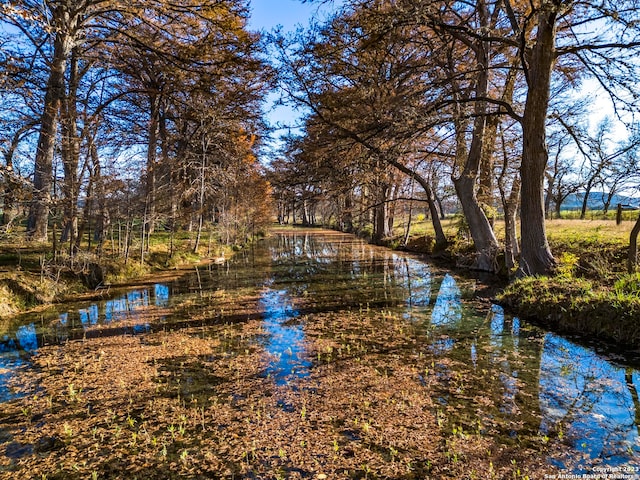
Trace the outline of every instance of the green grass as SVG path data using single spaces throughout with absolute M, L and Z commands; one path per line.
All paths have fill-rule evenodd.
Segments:
M 100 253 L 96 251 L 97 243 L 91 242 L 91 250 L 88 250 L 88 235 L 84 237 L 79 251 L 71 259 L 69 255 L 69 244 L 58 244 L 58 253 L 54 255 L 52 238 L 47 242 L 26 242 L 24 227 L 0 238 L 0 317 L 5 317 L 44 304 L 54 303 L 87 290 L 82 284 L 92 264 L 100 265 L 105 276 L 105 283 L 127 283 L 159 271 L 176 269 L 184 265 L 191 265 L 199 262 L 206 256 L 216 257 L 221 255 L 230 256 L 229 247 L 221 246 L 216 239 L 209 244 L 209 233 L 205 231 L 198 254 L 193 254 L 191 241 L 194 234 L 187 232 L 176 233 L 173 238 L 173 255 L 170 256 L 170 232 L 159 230 L 151 236 L 149 250 L 144 256 L 144 262 L 140 263 L 140 243 L 137 237 L 129 249 L 129 257 L 125 263 L 123 252 L 112 250 L 113 245 L 118 246 L 117 240 L 112 244 L 110 237 L 106 240 Z
M 530 277 L 517 280 L 507 287 L 498 297 L 499 302 L 523 318 L 532 319 L 556 330 L 575 332 L 595 336 L 613 342 L 630 346 L 640 346 L 640 325 L 637 320 L 640 316 L 640 276 L 636 274 L 629 276 L 622 275 L 612 288 L 602 285 L 598 286 L 587 280 L 567 275 L 561 275 L 554 277 Z
M 547 234 L 550 240 L 562 242 L 577 241 L 584 238 L 592 242 L 604 239 L 612 241 L 628 242 L 630 232 L 639 213 L 635 212 L 636 216 L 630 218 L 617 225 L 613 219 L 609 220 L 597 219 L 593 220 L 589 219 L 584 220 L 574 219 L 561 219 L 547 220 L 546 225 Z M 430 219 L 421 218 L 412 220 L 411 236 L 434 236 L 434 231 Z M 461 225 L 459 216 L 449 216 L 441 222 L 446 236 L 452 237 L 458 234 Z M 494 229 L 499 240 L 504 240 L 504 223 L 503 219 L 496 219 Z M 396 235 L 403 235 L 406 224 L 404 219 L 397 219 L 393 230 Z
M 596 279 L 605 276 L 607 281 L 626 271 L 626 258 L 630 233 L 634 222 L 627 220 L 618 225 L 612 220 L 563 220 L 548 220 L 546 224 L 547 236 L 554 256 L 559 259 L 566 255 L 572 255 L 578 258 L 576 265 L 577 270 L 588 277 Z M 465 252 L 472 248 L 472 241 L 459 217 L 451 216 L 442 221 L 443 230 L 451 243 L 450 251 L 455 255 L 459 252 Z M 409 245 L 421 245 L 425 237 L 433 239 L 435 234 L 430 220 L 423 217 L 413 220 Z M 494 230 L 499 242 L 505 242 L 504 221 L 500 219 L 495 222 Z M 403 237 L 406 223 L 401 219 L 396 222 L 393 242 Z

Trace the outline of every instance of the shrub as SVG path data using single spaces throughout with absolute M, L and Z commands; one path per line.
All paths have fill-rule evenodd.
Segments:
M 622 276 L 619 280 L 616 281 L 613 288 L 614 292 L 617 296 L 632 296 L 640 298 L 640 273 L 635 273 Z
M 563 252 L 560 256 L 558 262 L 557 271 L 558 275 L 572 277 L 575 273 L 576 268 L 580 259 L 577 255 L 569 252 Z
M 106 283 L 116 283 L 125 282 L 134 278 L 141 277 L 150 272 L 148 265 L 142 265 L 137 261 L 130 260 L 125 264 L 123 260 L 111 260 L 106 267 L 107 274 L 106 277 Z
M 23 307 L 19 299 L 8 287 L 4 285 L 0 285 L 0 318 L 7 317 L 16 313 L 19 309 Z

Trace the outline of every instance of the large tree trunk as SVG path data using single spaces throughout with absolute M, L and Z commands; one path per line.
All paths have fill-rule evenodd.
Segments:
M 169 171 L 168 175 L 169 185 L 170 210 L 169 214 L 170 244 L 169 257 L 172 258 L 174 251 L 174 236 L 177 231 L 179 206 L 179 190 L 180 179 L 179 168 L 176 163 L 171 161 L 169 151 L 168 139 L 169 135 L 167 129 L 167 119 L 165 114 L 161 114 L 159 122 L 159 133 L 161 145 L 161 161 Z M 185 142 L 180 142 L 178 146 L 178 150 L 176 158 L 183 158 L 185 145 Z
M 475 120 L 472 141 L 462 174 L 457 178 L 453 179 L 454 186 L 472 237 L 477 254 L 474 268 L 486 271 L 494 271 L 496 267 L 495 263 L 496 255 L 499 250 L 499 245 L 489 221 L 476 196 L 476 188 L 480 165 L 483 155 L 483 150 L 485 138 L 485 118 L 481 112 L 475 111 L 478 115 Z
M 351 233 L 354 231 L 353 224 L 353 220 L 352 207 L 353 209 L 352 193 L 351 191 L 347 191 L 344 196 L 344 206 L 341 218 L 341 228 L 343 232 Z
M 387 201 L 391 190 L 388 184 L 384 183 L 376 185 L 375 190 L 377 192 L 376 199 L 376 203 L 373 209 L 373 227 L 372 242 L 375 244 L 382 244 L 383 240 L 391 236 L 391 232 L 389 231 L 388 216 L 388 205 Z
M 4 180 L 6 185 L 3 194 L 3 204 L 2 225 L 9 228 L 17 215 L 17 210 L 15 206 L 15 192 L 16 186 L 10 174 L 4 174 Z M 11 157 L 7 156 L 7 170 L 11 171 L 13 167 Z
M 445 209 L 442 198 L 438 195 L 437 190 L 437 181 L 433 180 L 431 191 L 433 195 L 433 199 L 435 202 L 440 215 L 440 220 L 444 220 L 446 218 L 446 214 Z M 428 207 L 431 209 L 431 206 Z M 437 223 L 440 224 L 440 222 Z M 435 229 L 435 223 L 434 226 Z
M 556 264 L 548 243 L 545 226 L 544 203 L 544 180 L 548 157 L 546 141 L 546 122 L 550 91 L 551 74 L 555 60 L 555 23 L 559 7 L 549 3 L 538 15 L 537 38 L 531 56 L 529 67 L 527 71 L 528 90 L 523 119 L 523 148 L 521 170 L 522 189 L 521 194 L 521 245 L 520 274 L 529 275 L 542 275 L 551 273 Z
M 473 240 L 476 251 L 476 260 L 473 267 L 479 270 L 488 271 L 496 271 L 497 267 L 496 262 L 496 256 L 500 248 L 490 223 L 485 213 L 481 207 L 476 197 L 475 193 L 476 177 L 468 175 L 464 175 L 459 178 L 454 180 L 454 185 L 466 220 Z
M 307 205 L 307 199 L 303 198 L 301 204 L 302 202 L 302 225 L 305 226 L 309 226 L 310 224 L 307 213 L 308 212 Z
M 77 92 L 79 79 L 78 74 L 78 63 L 77 52 L 73 49 L 69 71 L 68 92 L 62 104 L 62 119 L 61 123 L 62 135 L 62 158 L 64 174 L 64 178 L 62 190 L 64 195 L 64 224 L 61 242 L 70 241 L 70 254 L 74 253 L 72 247 L 78 236 L 78 202 L 79 190 L 78 169 L 80 153 L 80 141 L 77 130 Z
M 47 227 L 51 201 L 52 169 L 60 105 L 65 93 L 65 72 L 69 55 L 73 44 L 71 36 L 65 27 L 69 22 L 69 14 L 61 6 L 54 10 L 55 23 L 60 26 L 56 33 L 54 41 L 54 52 L 46 88 L 43 111 L 40 124 L 40 131 L 35 158 L 34 181 L 34 193 L 29 213 L 27 225 L 27 234 L 29 238 L 38 241 L 47 241 Z
M 205 177 L 206 169 L 206 147 L 203 140 L 203 151 L 202 155 L 200 177 L 199 196 L 198 200 L 199 208 L 198 225 L 196 237 L 193 248 L 193 253 L 197 254 L 201 238 L 202 231 L 205 212 L 205 205 L 204 205 L 206 181 Z
M 411 229 L 412 225 L 413 215 L 413 200 L 415 181 L 412 179 L 410 186 L 409 197 L 409 202 L 407 216 L 407 221 L 405 229 L 405 233 L 402 244 L 405 248 L 407 246 L 410 236 Z
M 590 179 L 585 186 L 584 198 L 583 199 L 581 207 L 580 219 L 583 220 L 586 218 L 586 212 L 588 207 L 589 199 L 591 192 L 593 188 L 593 183 L 592 179 Z
M 555 176 L 550 174 L 547 171 L 545 174 L 547 181 L 547 189 L 544 195 L 544 204 L 545 218 L 549 219 L 553 217 L 551 217 L 551 203 L 553 199 L 553 195 L 555 180 Z
M 21 139 L 22 135 L 28 128 L 26 127 L 17 131 L 4 154 L 6 167 L 6 171 L 4 175 L 5 186 L 3 194 L 3 211 L 1 224 L 9 228 L 19 212 L 16 206 L 16 192 L 22 186 L 15 180 L 13 169 L 13 157 Z
M 494 194 L 495 186 L 494 157 L 494 150 L 491 145 L 486 145 L 483 149 L 482 157 L 480 166 L 477 196 L 479 202 L 487 206 L 494 206 L 495 201 Z M 496 115 L 492 115 L 486 122 L 484 135 L 485 139 L 485 143 L 494 144 L 492 140 L 496 138 L 498 126 L 500 122 L 500 117 Z
M 102 254 L 102 246 L 105 239 L 105 235 L 110 223 L 110 219 L 106 196 L 106 191 L 102 174 L 98 150 L 92 137 L 90 140 L 90 156 L 93 167 L 89 169 L 92 182 L 95 186 L 95 195 L 97 199 L 98 206 L 97 217 L 95 222 L 94 237 L 98 254 Z
M 153 234 L 156 209 L 156 174 L 157 154 L 160 119 L 160 100 L 158 96 L 151 94 L 149 100 L 150 104 L 150 113 L 148 133 L 146 176 L 146 196 L 145 200 L 146 220 L 145 232 L 149 235 Z M 145 240 L 143 237 L 143 244 Z
M 512 160 L 510 157 L 505 136 L 503 131 L 501 131 L 502 139 L 501 143 L 503 160 L 501 173 L 498 179 L 497 183 L 504 212 L 505 226 L 505 266 L 509 272 L 516 266 L 516 261 L 520 253 L 517 232 L 517 219 L 521 185 L 521 180 L 516 171 L 511 172 L 509 168 Z M 513 177 L 510 188 L 510 192 L 507 196 L 505 181 L 511 173 Z
M 557 219 L 561 219 L 562 217 L 562 210 L 561 212 L 562 204 L 562 200 L 560 199 L 556 199 L 555 204 L 555 210 L 554 208 L 555 214 L 555 218 Z
M 606 216 L 608 212 L 611 207 L 611 205 L 613 198 L 617 193 L 617 189 L 618 188 L 614 187 L 609 190 L 609 191 L 604 201 L 603 210 L 603 214 L 606 219 Z
M 90 223 L 93 212 L 94 196 L 93 175 L 90 174 L 86 190 L 86 198 L 82 218 L 82 220 L 78 226 L 77 212 L 75 219 L 76 226 L 75 243 L 75 248 L 76 252 L 80 248 L 82 239 L 86 230 L 90 230 Z M 91 243 L 91 237 L 89 234 L 88 241 L 88 248 L 90 251 Z
M 505 220 L 505 264 L 508 269 L 512 269 L 516 264 L 516 260 L 520 254 L 517 233 L 517 217 L 520 192 L 520 179 L 515 179 L 509 197 L 503 199 Z
M 485 101 L 476 101 L 474 105 L 474 122 L 471 143 L 461 174 L 452 180 L 462 207 L 476 250 L 476 260 L 473 268 L 486 271 L 493 271 L 497 270 L 496 257 L 499 250 L 499 245 L 490 222 L 480 204 L 477 197 L 477 187 L 482 161 L 488 159 L 486 151 L 489 147 L 486 142 L 495 142 L 495 133 L 489 138 L 492 129 L 487 129 L 487 105 Z M 477 74 L 475 90 L 475 97 L 480 98 L 487 97 L 489 88 L 489 60 L 488 45 L 483 41 L 477 41 L 474 48 L 477 66 Z M 489 19 L 486 4 L 482 3 L 479 7 L 480 21 L 482 27 L 489 27 Z M 456 135 L 458 142 L 465 142 L 464 134 L 460 129 L 462 125 L 458 124 Z
M 387 202 L 387 221 L 388 225 L 387 229 L 392 236 L 393 236 L 395 220 L 396 204 L 396 200 L 398 193 L 398 185 L 394 178 L 393 186 L 390 189 L 390 193 L 389 202 Z

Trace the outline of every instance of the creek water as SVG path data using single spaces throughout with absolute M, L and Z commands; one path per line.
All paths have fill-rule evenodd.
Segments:
M 388 353 L 384 344 L 385 321 L 379 323 L 380 334 L 372 338 L 363 335 L 360 342 L 383 359 L 385 355 L 424 359 L 426 367 L 418 377 L 434 374 L 440 378 L 439 387 L 424 393 L 435 397 L 439 406 L 449 410 L 448 421 L 469 431 L 499 437 L 505 442 L 520 442 L 527 438 L 560 439 L 568 446 L 568 454 L 547 459 L 556 466 L 578 472 L 596 465 L 609 468 L 639 465 L 640 451 L 640 374 L 637 357 L 622 357 L 580 344 L 506 315 L 497 304 L 478 309 L 478 302 L 470 302 L 480 285 L 476 280 L 457 277 L 416 257 L 373 247 L 352 236 L 323 231 L 304 230 L 278 234 L 242 252 L 224 264 L 202 268 L 174 282 L 133 289 L 105 301 L 55 307 L 43 312 L 17 317 L 0 336 L 0 401 L 20 401 L 12 386 L 42 346 L 95 336 L 132 335 L 199 324 L 206 326 L 235 323 L 257 318 L 263 322 L 263 334 L 254 347 L 262 349 L 266 365 L 263 374 L 281 387 L 296 388 L 296 382 L 308 376 L 321 359 L 307 353 L 307 335 L 316 315 L 343 315 L 337 335 L 357 329 L 345 314 L 399 319 L 406 329 L 406 344 Z M 151 309 L 161 313 L 148 321 L 143 313 Z

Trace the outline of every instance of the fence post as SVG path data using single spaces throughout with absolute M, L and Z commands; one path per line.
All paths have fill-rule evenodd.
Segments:
M 617 206 L 616 221 L 616 225 L 620 225 L 622 221 L 622 204 L 618 202 Z
M 637 262 L 637 240 L 640 233 L 640 214 L 631 232 L 630 237 L 630 242 L 628 256 L 627 265 L 628 273 L 630 274 L 634 273 L 636 268 Z

